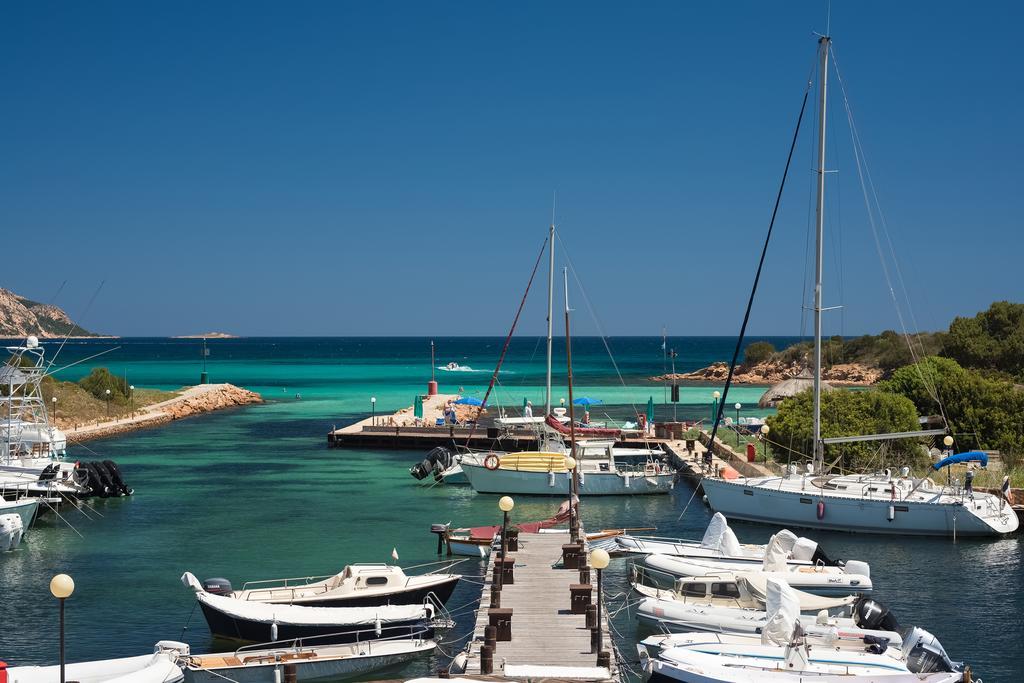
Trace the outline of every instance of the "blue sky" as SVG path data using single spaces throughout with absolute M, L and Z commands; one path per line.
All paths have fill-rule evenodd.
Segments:
M 89 328 L 125 335 L 170 335 L 220 329 L 244 335 L 502 334 L 511 320 L 558 194 L 556 223 L 607 334 L 733 334 L 737 331 L 806 79 L 826 13 L 824 2 L 728 3 L 219 3 L 6 2 L 0 27 L 0 225 L 3 232 L 0 286 L 64 307 Z M 1021 300 L 1022 56 L 1001 28 L 1020 25 L 1022 10 L 1014 3 L 834 2 L 830 27 L 838 59 L 919 326 L 935 330 L 998 299 Z M 897 325 L 865 217 L 841 103 L 831 102 L 829 236 L 825 303 L 845 307 L 827 318 L 826 333 L 856 334 Z M 813 115 L 798 150 L 750 328 L 757 334 L 799 334 L 811 181 Z M 543 329 L 543 296 L 536 296 L 524 317 L 524 333 Z M 580 334 L 597 332 L 596 322 L 581 312 Z

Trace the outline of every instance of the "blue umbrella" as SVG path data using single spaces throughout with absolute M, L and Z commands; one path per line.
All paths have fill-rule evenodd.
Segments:
M 472 397 L 463 397 L 454 401 L 455 404 L 462 405 L 482 406 L 483 404 L 482 400 Z
M 582 397 L 574 399 L 573 403 L 577 405 L 589 406 L 592 405 L 600 404 L 603 402 L 599 399 L 592 398 L 586 397 Z

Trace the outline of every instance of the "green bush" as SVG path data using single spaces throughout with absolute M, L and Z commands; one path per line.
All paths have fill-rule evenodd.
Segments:
M 93 369 L 89 375 L 80 380 L 78 384 L 90 394 L 96 398 L 104 401 L 108 399 L 106 391 L 110 390 L 109 400 L 119 404 L 126 404 L 129 391 L 125 378 L 114 376 L 107 368 L 102 367 Z
M 874 390 L 851 391 L 837 389 L 822 394 L 822 422 L 821 433 L 823 438 L 885 433 L 914 430 L 918 428 L 918 414 L 912 401 L 902 396 Z M 809 389 L 783 401 L 776 415 L 767 419 L 770 429 L 771 447 L 777 461 L 797 461 L 813 456 L 813 392 Z M 829 445 L 825 447 L 825 464 L 839 458 L 839 466 L 848 470 L 875 469 L 883 465 L 878 456 L 879 441 Z M 926 465 L 926 459 L 920 445 L 912 440 L 897 440 L 886 445 L 885 466 Z
M 956 450 L 968 450 L 975 448 L 999 450 L 1007 466 L 1013 467 L 1024 461 L 1024 435 L 1019 424 L 1024 411 L 1024 392 L 1009 382 L 989 378 L 976 371 L 965 369 L 953 359 L 933 356 L 923 359 L 917 364 L 901 368 L 878 386 L 881 390 L 909 398 L 921 414 L 938 414 L 943 411 L 957 441 Z
M 942 354 L 957 361 L 964 367 L 1000 372 L 1024 380 L 1024 305 L 1002 301 L 993 303 L 988 309 L 971 318 L 957 318 L 951 323 Z
M 747 345 L 744 350 L 744 365 L 750 366 L 756 365 L 769 359 L 775 354 L 776 350 L 774 346 L 770 343 L 765 341 L 758 341 Z

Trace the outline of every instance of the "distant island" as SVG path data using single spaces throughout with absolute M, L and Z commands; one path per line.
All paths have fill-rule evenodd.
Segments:
M 30 336 L 45 338 L 82 337 L 102 337 L 107 336 L 88 331 L 71 320 L 67 313 L 57 306 L 36 302 L 16 294 L 4 288 L 0 288 L 0 338 L 24 338 Z
M 174 339 L 234 339 L 239 338 L 238 336 L 222 332 L 208 332 L 208 333 L 185 335 L 181 335 L 170 337 Z

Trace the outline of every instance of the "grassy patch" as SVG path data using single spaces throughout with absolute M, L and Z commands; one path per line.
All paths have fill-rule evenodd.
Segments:
M 138 388 L 134 391 L 131 401 L 125 404 L 97 399 L 76 383 L 70 382 L 46 382 L 43 387 L 43 393 L 52 417 L 61 428 L 80 424 L 84 424 L 108 419 L 129 417 L 133 410 L 137 412 L 147 406 L 177 397 L 182 392 Z M 52 397 L 57 397 L 55 417 Z

